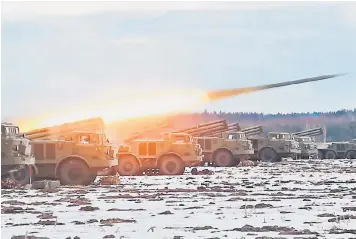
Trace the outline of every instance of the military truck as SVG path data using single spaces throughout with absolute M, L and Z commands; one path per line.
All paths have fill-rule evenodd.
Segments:
M 241 159 L 250 157 L 254 152 L 252 146 L 251 141 L 247 139 L 245 134 L 242 132 L 224 132 L 221 137 L 208 137 L 210 136 L 196 137 L 198 143 L 202 146 L 204 157 L 204 162 L 208 162 L 208 166 L 209 165 L 220 167 L 230 167 L 239 164 Z
M 158 170 L 160 175 L 181 175 L 185 172 L 185 167 L 196 166 L 201 165 L 202 159 L 202 150 L 200 147 L 189 134 L 179 133 L 170 133 L 159 139 L 136 139 L 131 142 L 129 146 L 123 147 L 125 146 L 120 147 L 118 155 L 119 161 L 116 171 L 122 176 L 130 176 L 141 175 L 143 172 L 151 170 Z
M 9 178 L 19 184 L 26 184 L 30 182 L 32 167 L 35 162 L 35 158 L 31 154 L 31 145 L 29 144 L 29 140 L 24 137 L 24 135 L 21 135 L 19 131 L 19 127 L 10 123 L 2 122 L 1 125 L 1 179 Z
M 323 134 L 323 129 L 321 128 L 314 128 L 316 129 L 311 129 L 293 133 L 294 136 L 296 141 L 299 142 L 301 153 L 297 155 L 298 158 L 305 159 L 313 158 L 314 159 L 318 158 L 318 153 L 317 144 L 313 141 L 311 137 L 313 136 L 317 136 Z
M 254 154 L 253 158 L 263 161 L 268 162 L 277 162 L 281 161 L 282 157 L 287 157 L 296 158 L 298 154 L 301 154 L 301 150 L 298 142 L 294 138 L 293 134 L 282 132 L 269 132 L 267 137 L 261 136 L 262 131 L 260 130 L 254 132 L 250 132 L 251 128 L 242 129 L 243 132 L 248 132 L 248 137 L 251 141 L 254 149 Z M 257 128 L 263 129 L 261 126 L 254 126 Z
M 227 124 L 226 120 L 219 120 L 205 123 L 189 128 L 177 131 L 179 133 L 186 133 L 194 137 L 194 138 L 202 148 L 203 156 L 203 162 L 209 164 L 207 165 L 222 167 L 230 167 L 238 164 L 242 158 L 247 157 L 253 154 L 253 150 L 251 142 L 248 140 L 243 132 L 238 131 L 240 128 L 238 123 Z
M 118 162 L 116 156 L 116 151 L 109 143 L 104 133 L 97 130 L 98 124 L 104 124 L 100 118 L 93 118 L 95 119 L 84 120 L 51 127 L 34 130 L 27 133 L 27 137 L 31 139 L 32 151 L 36 161 L 34 174 L 36 179 L 59 179 L 62 185 L 87 185 L 93 183 L 99 172 L 111 167 L 117 166 Z M 88 131 L 79 129 L 89 129 Z
M 356 159 L 356 143 L 354 139 L 353 141 L 347 142 L 332 142 L 322 143 L 318 144 L 318 155 L 319 159 L 345 159 L 343 158 L 352 159 Z

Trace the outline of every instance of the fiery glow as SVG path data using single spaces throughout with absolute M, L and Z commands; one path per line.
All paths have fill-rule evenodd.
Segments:
M 205 103 L 208 99 L 207 94 L 201 91 L 167 91 L 165 92 L 159 92 L 152 95 L 141 95 L 122 100 L 118 99 L 118 102 L 111 102 L 100 105 L 91 105 L 64 111 L 57 111 L 57 112 L 30 119 L 17 123 L 23 133 L 30 130 L 76 121 L 97 117 L 101 117 L 105 123 L 111 123 L 117 121 L 138 117 L 161 114 L 177 113 L 181 111 L 188 110 L 198 105 Z
M 91 118 L 101 117 L 105 123 L 111 123 L 117 121 L 138 117 L 167 114 L 172 113 L 177 113 L 181 111 L 191 109 L 194 107 L 207 102 L 219 100 L 243 94 L 275 88 L 315 81 L 318 81 L 339 76 L 344 74 L 336 74 L 332 75 L 325 75 L 297 80 L 277 83 L 252 87 L 226 89 L 207 92 L 199 91 L 172 91 L 158 92 L 150 94 L 143 94 L 133 97 L 126 98 L 122 96 L 125 100 L 118 99 L 119 102 L 92 105 L 54 113 L 33 119 L 29 119 L 24 122 L 17 122 L 23 132 L 31 130 L 75 121 L 84 120 Z

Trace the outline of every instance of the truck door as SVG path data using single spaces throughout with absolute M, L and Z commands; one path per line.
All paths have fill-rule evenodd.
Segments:
M 75 147 L 73 149 L 73 154 L 77 154 L 87 158 L 96 159 L 103 159 L 105 154 L 106 154 L 105 150 L 99 142 L 99 139 L 97 134 L 83 133 L 84 134 L 79 134 L 78 133 Z

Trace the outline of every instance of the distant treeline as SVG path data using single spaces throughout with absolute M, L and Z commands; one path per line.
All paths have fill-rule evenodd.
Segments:
M 206 111 L 202 113 L 188 114 L 183 114 L 173 117 L 173 120 L 185 121 L 204 122 L 220 119 L 225 119 L 230 123 L 239 122 L 242 128 L 255 125 L 263 125 L 265 133 L 272 131 L 285 132 L 295 132 L 304 130 L 308 128 L 322 127 L 326 127 L 326 137 L 327 141 L 348 141 L 356 138 L 356 108 L 352 110 L 340 110 L 332 112 L 316 112 L 294 113 L 289 113 L 267 114 L 251 112 L 210 112 Z M 319 137 L 320 141 L 323 137 Z

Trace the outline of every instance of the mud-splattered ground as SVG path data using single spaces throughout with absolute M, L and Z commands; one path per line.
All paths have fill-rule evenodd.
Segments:
M 255 167 L 227 168 L 213 168 L 215 175 L 200 175 L 192 176 L 187 168 L 185 176 L 169 177 L 158 176 L 144 177 L 122 177 L 120 186 L 61 187 L 55 192 L 47 192 L 39 190 L 2 190 L 2 213 L 1 218 L 2 238 L 10 238 L 14 235 L 23 235 L 53 238 L 155 238 L 303 238 L 356 238 L 356 161 L 341 160 L 335 161 L 297 161 L 289 161 L 276 164 L 265 164 Z

